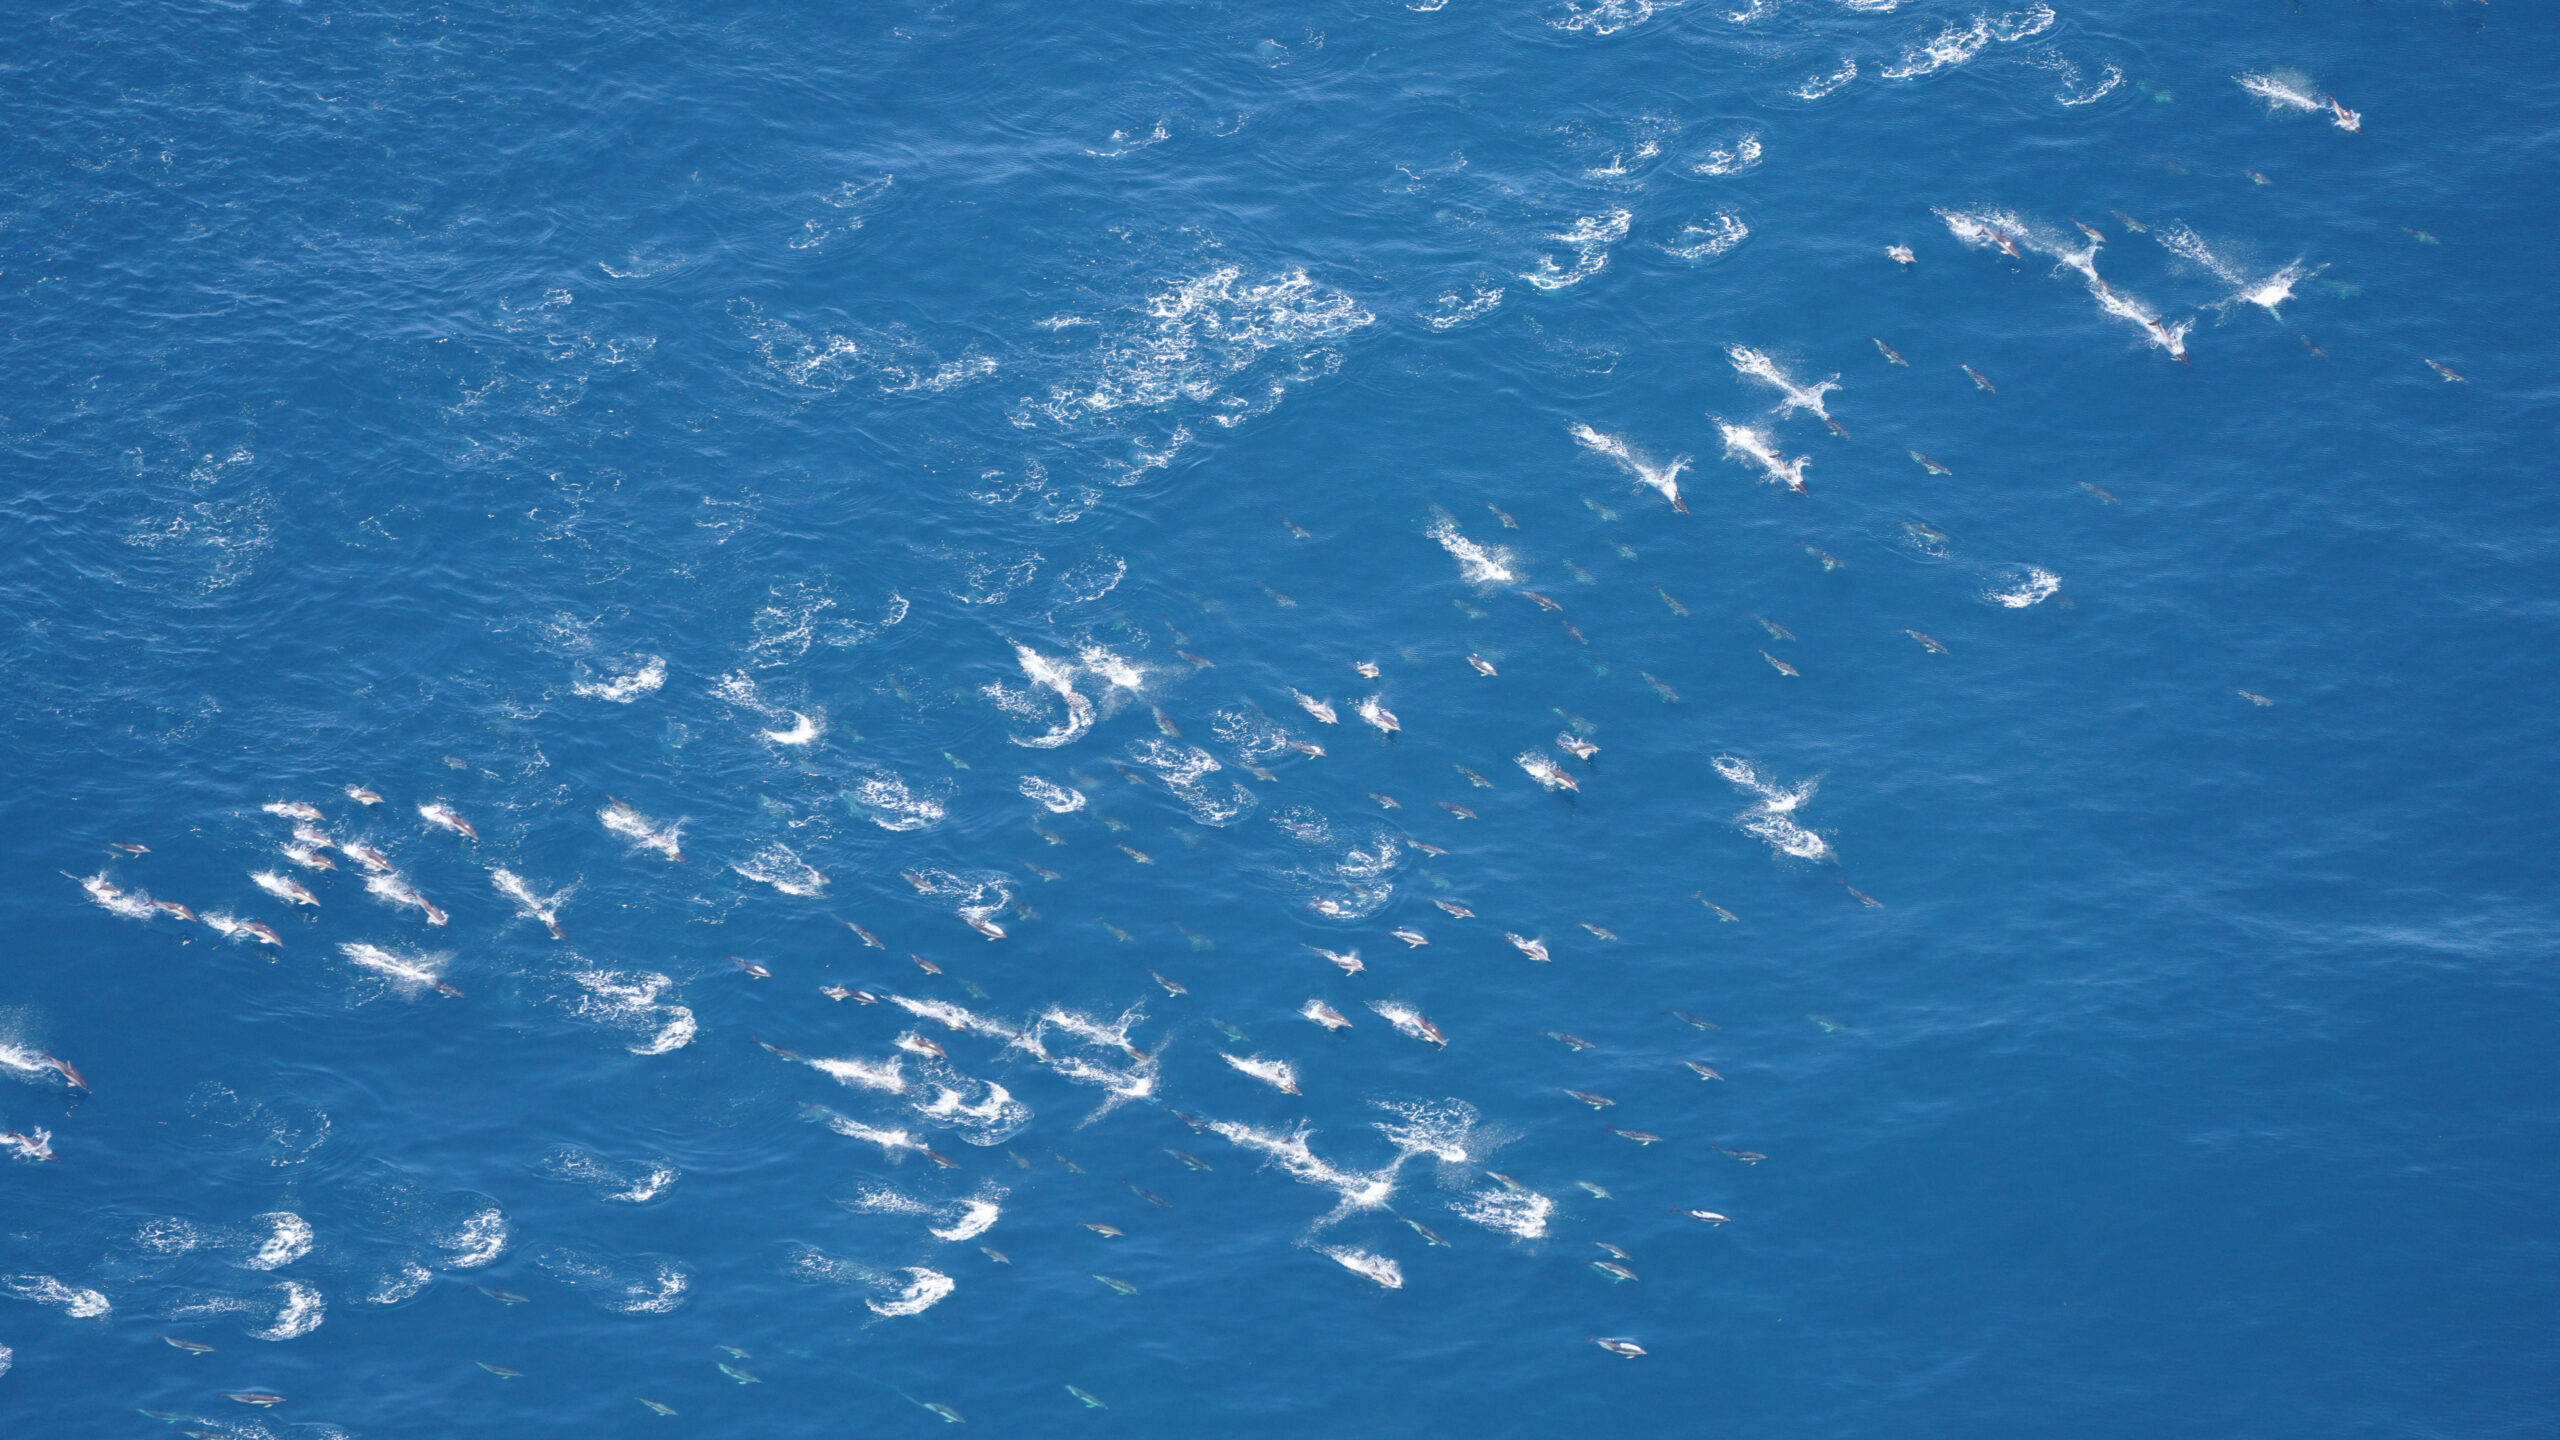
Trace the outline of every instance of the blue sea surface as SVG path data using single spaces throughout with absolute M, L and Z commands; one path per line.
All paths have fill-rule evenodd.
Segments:
M 818 5 L 65 1 L 1 15 L 0 992 L 0 1435 L 1030 1435 L 2538 1437 L 2560 1412 L 2554 742 L 2560 739 L 2560 295 L 2548 266 L 2560 152 L 2560 10 L 2471 0 L 2185 7 L 2094 0 L 1372 0 Z

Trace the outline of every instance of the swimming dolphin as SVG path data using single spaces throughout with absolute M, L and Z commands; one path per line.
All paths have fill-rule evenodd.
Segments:
M 447 804 L 440 801 L 420 804 L 417 808 L 418 814 L 431 825 L 452 831 L 475 841 L 479 838 L 475 827 Z

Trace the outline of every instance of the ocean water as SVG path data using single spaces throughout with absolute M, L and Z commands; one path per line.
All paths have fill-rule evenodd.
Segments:
M 1420 0 L 1268 4 L 89 4 L 0 17 L 5 812 L 0 810 L 0 1429 L 13 1436 L 1211 1434 L 2465 1437 L 2544 1434 L 2553 1412 L 2554 952 L 2555 293 L 2548 276 L 2560 23 L 2547 6 L 2394 0 L 2211 7 L 1920 0 Z

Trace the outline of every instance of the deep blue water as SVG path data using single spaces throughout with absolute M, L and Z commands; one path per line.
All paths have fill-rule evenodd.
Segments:
M 0 1127 L 53 1154 L 0 1164 L 0 1418 L 9 1435 L 931 1434 L 953 1419 L 1029 1435 L 2540 1435 L 2554 1410 L 2554 982 L 2555 292 L 2549 278 L 2560 18 L 2529 4 L 1968 5 L 1955 2 L 1386 1 L 1284 5 L 60 5 L 0 18 L 0 428 L 7 440 Z M 2358 112 L 2361 130 L 2243 89 L 2246 74 Z M 1737 372 L 1737 345 L 1818 394 L 1801 407 Z M 600 823 L 613 805 L 678 834 L 665 856 Z M 493 886 L 502 870 L 555 910 L 559 939 Z M 1425 1015 L 1447 1045 L 1398 1033 L 1375 1004 Z M 1221 1058 L 1292 1066 L 1292 1096 Z

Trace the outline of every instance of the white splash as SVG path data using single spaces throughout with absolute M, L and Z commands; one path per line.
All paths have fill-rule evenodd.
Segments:
M 1160 1079 L 1162 1049 L 1151 1054 L 1141 1050 L 1130 1038 L 1135 1027 L 1145 1019 L 1144 1005 L 1133 1005 L 1111 1022 L 1054 1006 L 1044 1011 L 1030 1029 L 1013 1043 L 1068 1081 L 1104 1090 L 1106 1098 L 1080 1125 L 1090 1125 L 1126 1102 L 1154 1098 Z M 1063 1035 L 1080 1053 L 1055 1053 L 1048 1047 L 1056 1035 Z M 1104 1058 L 1115 1052 L 1126 1061 Z
M 251 872 L 250 879 L 263 891 L 273 897 L 290 903 L 316 907 L 319 902 L 301 885 L 290 878 L 271 871 Z M 122 898 L 140 901 L 146 914 L 151 909 L 147 897 L 131 896 Z
M 1562 0 L 1547 23 L 1559 30 L 1606 37 L 1650 20 L 1661 9 L 1678 7 L 1684 0 Z
M 189 1253 L 201 1247 L 208 1237 L 200 1228 L 180 1217 L 161 1217 L 141 1222 L 128 1242 L 137 1253 L 158 1257 L 174 1256 Z
M 642 1256 L 620 1261 L 597 1252 L 556 1246 L 535 1256 L 535 1263 L 562 1284 L 587 1294 L 602 1310 L 629 1315 L 668 1314 L 680 1306 L 689 1291 L 691 1276 L 678 1262 L 661 1257 Z
M 1477 1136 L 1482 1127 L 1480 1113 L 1472 1106 L 1455 1098 L 1438 1101 L 1377 1101 L 1376 1106 L 1397 1118 L 1372 1124 L 1397 1150 L 1399 1166 L 1411 1159 L 1425 1155 L 1445 1165 L 1462 1166 L 1477 1162 Z
M 1632 222 L 1631 211 L 1613 208 L 1598 215 L 1577 218 L 1567 230 L 1548 236 L 1572 249 L 1574 259 L 1569 266 L 1558 267 L 1552 255 L 1540 255 L 1537 270 L 1523 273 L 1518 277 L 1540 290 L 1554 291 L 1577 285 L 1604 270 L 1609 260 L 1609 248 L 1626 237 Z
M 932 1020 L 953 1031 L 996 1035 L 1010 1039 L 1016 1032 L 1013 1027 L 981 1017 L 966 1008 L 950 1002 L 931 999 L 917 999 L 892 993 L 886 998 L 893 1004 L 923 1019 Z
M 929 1309 L 956 1289 L 956 1282 L 951 1277 L 924 1267 L 908 1267 L 905 1272 L 910 1281 L 894 1299 L 886 1303 L 876 1300 L 866 1300 L 866 1304 L 874 1313 L 887 1317 L 913 1316 Z
M 1284 1093 L 1295 1095 L 1302 1093 L 1298 1084 L 1294 1068 L 1285 1061 L 1261 1057 L 1242 1057 L 1221 1051 L 1221 1058 L 1233 1068 Z
M 1077 660 L 1085 672 L 1100 678 L 1113 688 L 1135 691 L 1143 689 L 1147 679 L 1144 668 L 1101 646 L 1088 644 L 1080 648 Z
M 2159 347 L 2181 362 L 2188 360 L 2184 339 L 2193 324 L 2191 319 L 2169 324 L 2138 300 L 2114 288 L 2099 274 L 2094 260 L 2101 245 L 2093 240 L 2076 248 L 2053 232 L 2004 209 L 1970 212 L 1941 208 L 1935 211 L 1958 239 L 1971 246 L 2000 249 L 2018 257 L 2030 252 L 2044 255 L 2079 274 L 2104 314 L 2132 323 Z
M 756 668 L 772 669 L 804 658 L 814 642 L 840 648 L 861 645 L 877 638 L 882 630 L 902 622 L 911 606 L 903 596 L 892 592 L 883 605 L 878 622 L 862 622 L 844 616 L 826 578 L 791 580 L 769 586 L 770 604 L 759 608 L 753 620 L 754 637 L 748 648 Z
M 2182 222 L 2172 222 L 2153 231 L 2160 244 L 2232 287 L 2232 293 L 2220 303 L 2223 307 L 2243 303 L 2257 305 L 2275 319 L 2281 320 L 2280 305 L 2294 297 L 2294 285 L 2319 271 L 2307 268 L 2301 258 L 2261 279 L 2251 279 L 2227 258 L 2210 247 L 2193 229 Z
M 667 663 L 662 657 L 644 655 L 640 668 L 627 674 L 609 676 L 601 682 L 578 681 L 573 683 L 573 693 L 581 697 L 627 705 L 662 688 L 667 676 Z
M 283 1281 L 275 1289 L 276 1312 L 266 1325 L 246 1332 L 254 1339 L 277 1342 L 298 1338 L 316 1330 L 325 1319 L 326 1309 L 323 1294 L 315 1288 L 297 1281 Z
M 843 1085 L 893 1094 L 904 1094 L 908 1088 L 901 1061 L 895 1057 L 882 1061 L 848 1057 L 835 1059 L 821 1058 L 808 1060 L 809 1065 Z
M 1146 299 L 1141 320 L 1100 337 L 1077 379 L 1051 387 L 1045 399 L 1024 401 L 1016 423 L 1077 426 L 1128 411 L 1157 410 L 1184 401 L 1206 408 L 1210 420 L 1230 428 L 1271 410 L 1295 387 L 1338 370 L 1341 356 L 1330 345 L 1375 322 L 1349 293 L 1313 280 L 1302 267 L 1280 271 L 1259 282 L 1246 280 L 1240 267 L 1228 265 L 1173 283 Z
M 908 1152 L 923 1153 L 928 1147 L 907 1130 L 872 1126 L 821 1106 L 803 1104 L 802 1111 L 804 1115 L 823 1124 L 834 1133 L 879 1146 L 885 1155 L 892 1157 Z
M 541 922 L 555 939 L 565 937 L 558 924 L 557 909 L 576 892 L 574 884 L 547 897 L 538 893 L 527 881 L 504 867 L 491 871 L 492 888 L 516 903 L 520 916 Z
M 1081 792 L 1038 776 L 1022 776 L 1019 783 L 1020 794 L 1040 804 L 1053 813 L 1069 813 L 1084 809 L 1088 798 Z
M 657 1261 L 646 1273 L 625 1283 L 619 1295 L 606 1302 L 606 1308 L 625 1314 L 668 1314 L 681 1304 L 690 1287 L 690 1276 L 674 1261 Z
M 647 1164 L 632 1177 L 624 1188 L 604 1191 L 599 1197 L 608 1201 L 622 1203 L 645 1203 L 666 1193 L 680 1177 L 681 1173 L 671 1162 L 661 1158 Z
M 768 702 L 756 681 L 744 671 L 734 671 L 721 677 L 711 689 L 714 695 L 731 705 L 748 710 L 771 721 L 790 716 L 790 723 L 779 728 L 758 730 L 759 737 L 770 743 L 797 747 L 812 744 L 826 731 L 824 710 L 813 706 L 807 713 Z
M 1398 1261 L 1356 1248 L 1321 1248 L 1319 1251 L 1353 1273 L 1368 1279 L 1387 1289 L 1402 1289 L 1405 1282 Z
M 1170 792 L 1183 803 L 1195 822 L 1214 827 L 1227 826 L 1258 805 L 1258 800 L 1241 783 L 1229 783 L 1223 791 L 1207 782 L 1206 777 L 1225 768 L 1212 754 L 1198 747 L 1156 737 L 1144 737 L 1133 743 L 1130 752 L 1134 762 L 1154 772 Z M 1234 744 L 1239 734 L 1222 713 L 1220 723 L 1212 727 Z
M 845 1203 L 848 1207 L 865 1213 L 883 1213 L 948 1218 L 945 1224 L 928 1229 L 933 1238 L 954 1243 L 974 1239 L 990 1230 L 1002 1215 L 1001 1202 L 1007 1192 L 998 1186 L 984 1186 L 977 1195 L 956 1203 L 937 1204 L 882 1186 L 870 1186 Z
M 1687 505 L 1679 494 L 1678 477 L 1693 458 L 1683 453 L 1663 464 L 1651 464 L 1620 437 L 1605 434 L 1586 424 L 1574 423 L 1569 430 L 1574 439 L 1584 447 L 1616 462 L 1641 483 L 1659 492 L 1681 513 L 1687 513 Z
M 1579 791 L 1579 783 L 1573 776 L 1563 770 L 1553 758 L 1540 751 L 1530 750 L 1516 757 L 1516 764 L 1548 791 Z
M 97 1290 L 70 1286 L 52 1276 L 44 1275 L 0 1275 L 0 1294 L 37 1304 L 57 1307 L 73 1318 L 95 1318 L 110 1313 L 112 1307 L 107 1297 Z
M 572 973 L 571 978 L 581 991 L 570 1004 L 573 1015 L 643 1037 L 625 1048 L 637 1055 L 666 1054 L 690 1044 L 698 1032 L 698 1021 L 689 1007 L 662 1001 L 661 997 L 674 988 L 674 982 L 663 974 L 592 969 Z
M 1499 307 L 1506 293 L 1501 286 L 1478 285 L 1464 296 L 1454 290 L 1445 292 L 1436 298 L 1431 308 L 1420 312 L 1420 318 L 1433 329 L 1445 331 L 1479 318 Z
M 504 1254 L 512 1238 L 512 1229 L 501 1210 L 492 1204 L 482 1206 L 432 1236 L 432 1241 L 445 1252 L 443 1264 L 449 1269 L 477 1269 L 493 1263 Z
M 1879 73 L 1886 79 L 1903 80 L 1918 78 L 1970 62 L 1984 49 L 1994 43 L 2013 43 L 2042 34 L 2056 23 L 2057 15 L 2049 6 L 2039 3 L 2026 10 L 2008 13 L 1995 18 L 1978 15 L 1963 27 L 1947 26 L 1929 39 L 1905 50 L 1899 64 L 1882 68 Z
M 858 812 L 886 831 L 906 832 L 924 829 L 940 822 L 947 813 L 946 803 L 936 796 L 918 791 L 902 776 L 888 770 L 876 770 L 855 782 L 848 794 L 848 803 Z
M 1541 1238 L 1547 1234 L 1549 1220 L 1555 1208 L 1554 1199 L 1534 1192 L 1489 1188 L 1451 1206 L 1453 1213 L 1476 1224 L 1525 1240 Z
M 1053 591 L 1073 605 L 1098 600 L 1112 591 L 1125 579 L 1128 567 L 1125 559 L 1097 551 L 1091 558 L 1056 575 L 1052 582 Z
M 449 952 L 401 954 L 370 943 L 350 942 L 338 946 L 342 956 L 361 968 L 382 977 L 392 989 L 407 999 L 414 999 L 430 988 L 448 988 L 441 977 L 441 967 L 451 959 Z
M 270 1226 L 270 1232 L 250 1255 L 238 1262 L 242 1268 L 254 1270 L 276 1270 L 293 1263 L 308 1254 L 314 1243 L 313 1227 L 302 1217 L 290 1212 L 276 1212 L 255 1217 Z
M 1996 581 L 1984 590 L 1982 597 L 1986 602 L 2006 608 L 2017 609 L 2029 608 L 2056 594 L 2060 588 L 2060 577 L 2053 572 L 2032 566 L 2014 567 L 2003 579 Z
M 1487 586 L 1517 583 L 1520 577 L 1514 569 L 1512 553 L 1499 546 L 1487 547 L 1470 540 L 1460 531 L 1451 517 L 1443 514 L 1436 517 L 1426 533 L 1437 542 L 1458 562 L 1462 578 L 1470 585 Z
M 972 1240 L 988 1232 L 1001 1219 L 1003 1190 L 990 1187 L 979 1195 L 962 1202 L 962 1215 L 948 1224 L 931 1228 L 928 1232 L 936 1239 L 956 1243 Z
M 1837 374 L 1808 386 L 1798 383 L 1764 352 L 1737 344 L 1727 347 L 1727 357 L 1738 374 L 1779 391 L 1781 398 L 1774 410 L 1781 415 L 1798 410 L 1804 410 L 1826 421 L 1830 420 L 1824 396 L 1841 388 Z
M 859 1190 L 852 1198 L 839 1201 L 847 1208 L 863 1214 L 890 1214 L 920 1216 L 931 1214 L 935 1207 L 926 1201 L 886 1186 L 872 1185 Z
M 964 1143 L 982 1147 L 998 1145 L 1018 1134 L 1034 1117 L 1032 1110 L 999 1083 L 964 1074 L 918 1047 L 914 1070 L 901 1094 L 915 1118 L 933 1127 L 955 1131 Z M 921 1149 L 905 1132 L 876 1129 L 846 1119 L 820 1107 L 807 1107 L 808 1113 L 853 1138 L 868 1139 L 891 1151 L 901 1148 L 900 1140 Z M 991 1022 L 978 1022 L 973 1029 L 1014 1038 L 1012 1028 Z M 863 1133 L 844 1128 L 855 1124 Z
M 1742 244 L 1752 233 L 1750 227 L 1740 216 L 1729 211 L 1720 211 L 1703 218 L 1685 223 L 1673 237 L 1659 245 L 1663 252 L 1677 259 L 1696 262 L 1719 258 Z
M 2327 108 L 2326 103 L 2312 94 L 2308 78 L 2289 72 L 2265 73 L 2253 72 L 2232 77 L 2243 90 L 2265 103 L 2272 114 L 2290 111 L 2317 113 Z
M 94 903 L 123 918 L 147 920 L 153 918 L 157 911 L 150 897 L 138 892 L 128 893 L 107 879 L 103 871 L 87 877 L 75 877 Z
M 933 1083 L 931 1098 L 916 1103 L 917 1113 L 930 1121 L 958 1130 L 963 1142 L 980 1146 L 993 1146 L 1019 1132 L 1032 1119 L 1032 1111 L 997 1082 L 953 1074 L 953 1084 Z
M 887 1273 L 857 1260 L 839 1259 L 805 1243 L 791 1245 L 782 1273 L 802 1284 L 850 1284 L 858 1282 L 885 1283 L 891 1278 Z
M 731 870 L 745 878 L 766 884 L 786 895 L 805 898 L 822 894 L 829 882 L 826 876 L 805 862 L 788 846 L 777 841 L 766 845 L 745 860 L 731 862 Z M 883 828 L 898 829 L 920 828 L 913 825 L 889 825 L 884 822 Z
M 650 1155 L 625 1165 L 577 1145 L 562 1145 L 545 1156 L 539 1168 L 548 1178 L 588 1186 L 601 1201 L 639 1205 L 660 1197 L 673 1187 L 682 1174 L 670 1158 Z
M 786 711 L 791 717 L 791 724 L 782 728 L 758 731 L 760 738 L 774 744 L 798 747 L 812 744 L 824 734 L 826 726 L 824 710 L 813 708 L 806 712 L 795 710 Z
M 602 820 L 604 827 L 646 851 L 656 851 L 672 861 L 680 861 L 684 856 L 684 820 L 669 820 L 663 826 L 617 799 L 602 810 L 596 810 L 596 820 Z
M 1730 146 L 1711 148 L 1689 167 L 1692 173 L 1704 176 L 1719 177 L 1741 173 L 1757 166 L 1763 159 L 1765 149 L 1758 133 L 1746 132 L 1736 138 Z
M 1774 437 L 1764 429 L 1720 420 L 1715 421 L 1725 445 L 1725 457 L 1738 463 L 1748 462 L 1757 466 L 1768 482 L 1783 485 L 1799 494 L 1807 491 L 1802 473 L 1811 462 L 1810 456 L 1788 460 L 1782 454 Z
M 388 1272 L 378 1277 L 374 1286 L 364 1297 L 364 1303 L 379 1305 L 394 1305 L 406 1300 L 423 1291 L 433 1280 L 433 1272 L 414 1261 L 404 1261 L 396 1271 Z
M 1662 152 L 1662 136 L 1677 127 L 1646 116 L 1628 127 L 1635 133 L 1635 144 L 1629 149 L 1616 151 L 1606 165 L 1585 168 L 1584 174 L 1588 178 L 1599 180 L 1616 180 L 1628 178 L 1638 169 L 1660 156 Z
M 1297 1181 L 1333 1190 L 1339 1199 L 1335 1210 L 1317 1224 L 1319 1229 L 1352 1212 L 1382 1208 L 1396 1191 L 1395 1166 L 1382 1171 L 1368 1172 L 1339 1168 L 1314 1154 L 1307 1140 L 1314 1130 L 1304 1122 L 1286 1135 L 1232 1122 L 1212 1121 L 1207 1128 L 1240 1147 L 1260 1153 Z
M 1369 1007 L 1403 1034 L 1414 1039 L 1446 1048 L 1446 1039 L 1435 1033 L 1435 1028 L 1429 1020 L 1413 1007 L 1395 1001 L 1373 1001 Z
M 2076 108 L 2096 103 L 2119 88 L 2125 78 L 2123 70 L 2115 64 L 2105 64 L 2096 83 L 2092 85 L 2086 81 L 2078 65 L 2057 50 L 2047 50 L 2037 60 L 2043 67 L 2056 71 L 2061 77 L 2061 88 L 2054 93 L 2056 103 L 2066 108 Z
M 426 898 L 403 877 L 395 873 L 380 873 L 369 876 L 365 883 L 367 891 L 386 903 L 399 907 L 419 909 L 428 925 L 441 927 L 449 921 L 446 913 Z
M 1406 844 L 1396 831 L 1365 818 L 1341 824 L 1308 806 L 1290 806 L 1272 816 L 1275 825 L 1310 853 L 1311 863 L 1281 871 L 1281 877 L 1295 883 L 1309 898 L 1309 908 L 1328 919 L 1346 921 L 1366 918 L 1384 908 L 1396 895 L 1396 874 L 1408 856 Z
M 1822 99 L 1853 82 L 1859 73 L 1859 67 L 1855 57 L 1843 57 L 1841 64 L 1829 74 L 1810 76 L 1790 93 L 1796 98 L 1807 101 Z
M 1013 904 L 1012 878 L 1001 872 L 984 871 L 963 875 L 933 867 L 917 867 L 900 873 L 915 888 L 919 895 L 952 901 L 957 918 L 989 939 L 1002 939 L 1006 933 L 994 918 Z
M 2245 282 L 2229 303 L 2248 303 L 2262 308 L 2273 318 L 2281 320 L 2280 305 L 2294 297 L 2294 286 L 2300 281 L 2318 273 L 2323 267 L 2306 268 L 2301 260 L 2297 260 L 2260 279 Z
M 1031 748 L 1056 748 L 1074 742 L 1090 730 L 1097 716 L 1092 702 L 1075 689 L 1076 667 L 1066 662 L 1047 658 L 1017 642 L 1014 646 L 1022 674 L 1035 685 L 1053 691 L 1066 706 L 1066 719 L 1044 734 L 1030 737 L 1013 736 L 1013 743 Z M 1012 695 L 1002 687 L 991 685 L 984 692 L 1001 704 Z
M 60 1071 L 54 1058 L 22 1043 L 0 1039 L 0 1072 L 24 1083 L 51 1084 L 60 1077 Z
M 2166 323 L 2161 316 L 2134 298 L 2098 280 L 2091 286 L 2102 310 L 2107 314 L 2134 324 L 2157 346 L 2182 362 L 2188 357 L 2184 340 L 2192 327 L 2193 319 L 2183 319 L 2173 324 Z
M 1716 771 L 1731 783 L 1754 796 L 1757 803 L 1737 818 L 1743 829 L 1782 854 L 1815 862 L 1834 858 L 1832 848 L 1821 836 L 1801 826 L 1792 817 L 1796 811 L 1817 792 L 1819 777 L 1789 789 L 1764 779 L 1748 762 L 1733 756 L 1716 756 L 1712 762 Z

